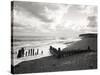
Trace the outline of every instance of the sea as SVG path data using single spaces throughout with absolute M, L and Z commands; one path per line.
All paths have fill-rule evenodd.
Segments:
M 55 37 L 47 36 L 13 36 L 11 45 L 12 47 L 11 46 L 12 51 L 11 49 L 12 58 L 11 56 L 12 61 L 12 65 L 14 66 L 24 61 L 26 61 L 38 59 L 49 56 L 51 56 L 51 54 L 49 50 L 50 46 L 52 46 L 56 48 L 56 49 L 61 48 L 61 50 L 62 50 L 68 46 L 68 44 L 64 44 L 68 41 L 64 38 L 62 38 L 64 39 Z M 38 55 L 27 55 L 29 56 L 25 55 L 23 55 L 25 56 L 21 58 L 17 58 L 18 52 L 23 46 L 25 50 L 24 52 L 25 52 L 29 50 L 34 49 L 35 53 L 36 53 L 38 49 L 39 51 Z M 44 53 L 41 53 L 42 52 Z

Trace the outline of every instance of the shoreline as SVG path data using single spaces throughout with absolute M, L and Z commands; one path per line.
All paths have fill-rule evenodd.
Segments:
M 43 50 L 44 51 L 44 55 L 31 56 L 19 58 L 20 59 L 15 58 L 11 60 L 13 60 L 13 64 L 11 65 L 15 66 L 20 63 L 24 61 L 34 60 L 38 59 L 52 55 L 49 53 L 49 48 L 51 45 L 56 48 L 57 48 L 61 47 L 59 48 L 63 49 L 67 47 L 67 44 L 57 42 L 54 42 L 50 43 L 40 46 L 34 48 L 33 46 L 34 49 L 39 49 L 40 51 Z M 27 46 L 26 48 L 28 48 Z M 31 46 L 30 48 L 32 48 Z

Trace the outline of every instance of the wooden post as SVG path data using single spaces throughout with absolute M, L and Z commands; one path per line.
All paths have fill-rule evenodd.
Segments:
M 33 50 L 33 57 L 34 55 L 34 48 Z
M 37 56 L 39 52 L 39 49 L 37 49 Z
M 30 48 L 28 51 L 28 56 L 30 56 Z
M 27 52 L 26 50 L 25 56 L 27 56 Z
M 41 51 L 41 54 L 43 54 L 43 51 Z
M 32 55 L 32 48 L 31 50 L 31 57 Z

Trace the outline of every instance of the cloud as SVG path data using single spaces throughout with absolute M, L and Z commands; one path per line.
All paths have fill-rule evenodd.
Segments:
M 68 19 L 72 20 L 72 27 L 70 23 L 69 27 L 70 25 L 72 28 L 73 29 L 82 32 L 80 33 L 89 32 L 97 32 L 97 20 L 96 22 L 97 16 L 97 7 L 96 6 L 86 5 L 74 5 L 70 6 L 70 8 L 68 10 L 67 16 L 65 16 L 69 18 Z
M 97 16 L 97 6 L 89 5 L 87 5 L 83 8 L 85 9 L 80 12 L 88 16 L 95 16 L 93 15 Z
M 44 29 L 41 28 L 44 23 L 38 18 L 34 16 L 28 11 L 20 7 L 17 7 L 17 9 L 14 9 L 13 12 L 13 19 L 14 27 L 13 25 L 14 29 L 14 30 L 17 34 L 14 35 L 18 35 L 21 34 L 19 35 L 24 34 L 26 33 L 27 35 L 30 31 L 30 33 L 35 33 L 40 31 L 40 32 Z M 20 11 L 20 9 L 21 9 L 21 10 Z M 40 27 L 40 25 L 41 25 L 41 26 Z
M 21 34 L 26 35 L 47 35 L 66 36 L 64 35 L 68 36 L 73 35 L 73 36 L 80 33 L 89 32 L 95 32 L 97 27 L 96 21 L 97 15 L 96 7 L 95 6 L 81 5 L 73 5 L 63 4 L 47 3 L 28 2 L 17 2 L 19 1 L 15 2 L 14 11 L 13 9 L 14 13 L 14 25 L 15 35 L 20 35 L 18 34 L 23 35 Z
M 89 16 L 88 18 L 89 22 L 88 27 L 97 27 L 97 17 L 95 16 Z
M 43 13 L 45 12 L 44 9 L 46 5 L 47 7 L 53 9 L 57 9 L 52 6 L 50 6 L 54 4 L 49 5 L 51 4 L 46 3 L 32 2 L 20 2 L 22 1 L 18 2 L 19 1 L 15 2 L 15 5 L 26 9 L 26 11 L 30 12 L 30 13 L 36 17 L 37 17 L 41 20 L 45 22 L 51 22 L 51 20 L 50 20 L 44 16 L 40 14 Z
M 53 21 L 50 23 L 49 22 L 50 28 L 50 29 L 55 30 L 56 30 L 57 25 L 63 24 L 62 23 L 64 18 L 63 18 L 65 13 L 66 15 L 67 13 L 67 11 L 69 6 L 66 5 L 66 6 L 62 4 L 58 4 L 60 5 L 55 5 L 59 7 L 55 10 L 51 10 L 53 9 L 47 7 L 46 5 L 44 11 L 46 12 L 41 14 L 47 18 L 48 19 Z

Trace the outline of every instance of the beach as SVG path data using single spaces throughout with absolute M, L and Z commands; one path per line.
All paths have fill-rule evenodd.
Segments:
M 78 70 L 97 69 L 97 47 L 98 34 L 97 27 L 97 20 L 98 16 L 97 15 L 98 11 L 97 6 L 93 5 L 80 5 L 82 4 L 77 5 L 77 4 L 55 3 L 36 2 L 16 1 L 12 1 L 11 4 L 11 30 L 11 73 L 16 74 L 32 73 L 47 72 L 67 71 Z
M 24 46 L 23 45 L 22 46 L 20 46 L 19 47 L 17 46 L 17 48 L 15 48 L 15 52 L 16 54 L 13 54 L 13 64 L 12 65 L 15 66 L 24 61 L 35 60 L 35 59 L 39 59 L 44 57 L 51 56 L 51 54 L 49 50 L 50 46 L 52 46 L 55 47 L 56 49 L 61 48 L 62 51 L 64 48 L 66 48 L 67 46 L 70 45 L 70 43 L 67 44 L 64 44 L 65 41 L 62 41 L 60 40 L 58 41 L 58 40 L 51 40 L 51 41 L 47 41 L 43 43 L 38 43 L 39 44 L 35 43 L 36 44 L 36 46 L 33 43 L 30 43 L 28 42 L 28 44 L 26 42 Z M 31 49 L 34 49 L 36 53 L 37 49 L 39 50 L 39 54 L 38 55 L 34 55 L 34 56 L 31 55 L 31 56 L 26 56 L 24 55 L 24 57 L 21 58 L 17 58 L 17 55 L 18 55 L 18 51 L 21 47 L 25 47 L 25 52 Z M 43 54 L 41 54 L 41 51 L 43 51 Z M 16 49 L 18 49 L 16 50 Z M 29 44 L 29 45 L 28 45 Z
M 96 35 L 94 38 L 94 35 L 90 36 L 92 34 L 87 34 L 88 35 L 84 35 L 89 37 L 84 37 L 82 36 L 83 38 L 76 40 L 75 39 L 69 42 L 68 40 L 55 40 L 47 41 L 43 43 L 43 42 L 37 46 L 31 46 L 34 44 L 31 44 L 27 46 L 25 46 L 25 53 L 30 50 L 30 51 L 34 49 L 35 55 L 30 54 L 32 55 L 25 56 L 26 54 L 22 57 L 20 58 L 15 58 L 13 59 L 14 61 L 12 65 L 12 71 L 13 71 L 12 73 L 18 74 L 25 73 L 29 73 L 46 72 L 50 72 L 61 71 L 78 70 L 95 69 L 97 69 L 97 40 L 96 42 L 97 38 Z M 59 58 L 57 53 L 57 56 L 53 55 L 50 51 L 50 46 L 54 47 L 52 48 L 58 50 L 59 47 L 61 49 L 60 53 L 60 57 Z M 41 52 L 41 51 L 43 51 L 42 55 Z M 37 53 L 38 50 L 38 55 Z M 56 52 L 58 53 L 57 50 Z
M 97 67 L 97 53 L 95 52 L 88 52 L 86 53 L 77 54 L 75 55 L 66 57 L 58 59 L 52 56 L 50 56 L 34 60 L 26 61 L 21 63 L 14 67 L 14 72 L 16 75 L 16 73 L 18 74 L 21 73 L 19 74 L 24 73 L 30 73 L 45 72 L 49 72 L 62 71 L 77 70 L 81 70 L 86 69 L 84 70 L 89 69 L 96 69 Z

